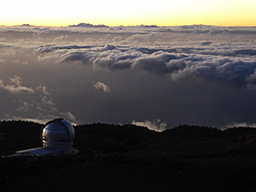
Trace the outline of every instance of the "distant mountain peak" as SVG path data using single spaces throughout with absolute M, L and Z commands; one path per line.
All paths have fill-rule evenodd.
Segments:
M 80 23 L 76 25 L 69 25 L 69 27 L 81 27 L 96 28 L 101 28 L 110 27 L 102 24 L 100 25 L 95 25 L 87 23 Z

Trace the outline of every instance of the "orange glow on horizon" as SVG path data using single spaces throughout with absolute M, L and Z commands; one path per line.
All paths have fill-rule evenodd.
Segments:
M 68 1 L 64 3 L 59 0 L 54 1 L 46 0 L 41 4 L 39 9 L 32 0 L 14 0 L 14 2 L 6 1 L 2 2 L 2 9 L 0 13 L 0 25 L 16 25 L 27 24 L 39 26 L 66 26 L 80 23 L 101 24 L 111 26 L 146 25 L 170 26 L 185 25 L 200 24 L 220 26 L 256 26 L 256 0 L 250 0 L 220 0 L 208 1 L 200 0 L 166 0 L 150 1 L 140 0 L 142 1 L 132 0 L 126 3 L 115 0 L 104 1 L 102 0 L 96 0 L 92 2 L 87 2 L 80 0 L 76 0 Z

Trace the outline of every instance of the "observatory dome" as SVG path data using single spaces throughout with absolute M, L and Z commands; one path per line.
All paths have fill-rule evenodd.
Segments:
M 43 147 L 39 147 L 28 149 L 18 151 L 14 154 L 7 156 L 7 157 L 38 156 L 57 156 L 74 155 L 79 152 L 78 150 L 73 148 L 73 141 L 75 136 L 75 132 L 74 128 L 71 123 L 70 124 L 67 120 L 60 118 L 59 119 L 55 119 L 46 123 L 43 128 L 41 132 L 41 135 L 43 143 Z
M 67 120 L 60 118 L 61 119 L 57 119 L 47 122 L 42 130 L 42 134 L 43 146 L 46 147 L 65 147 L 72 146 L 75 135 L 75 131 L 71 123 L 70 124 Z

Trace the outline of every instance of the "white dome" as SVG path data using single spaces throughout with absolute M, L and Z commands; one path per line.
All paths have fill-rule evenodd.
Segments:
M 72 142 L 74 139 L 75 135 L 75 131 L 72 125 L 67 120 L 63 119 L 55 119 L 46 123 L 42 131 L 42 135 L 43 145 L 45 147 L 57 147 L 72 146 L 73 143 Z

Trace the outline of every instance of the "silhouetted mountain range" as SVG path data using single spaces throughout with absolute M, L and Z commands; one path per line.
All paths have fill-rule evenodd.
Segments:
M 80 23 L 76 25 L 69 25 L 69 27 L 90 27 L 99 28 L 103 28 L 110 27 L 102 24 L 103 25 L 95 25 L 87 23 Z
M 19 191 L 31 189 L 38 191 L 110 191 L 215 191 L 256 191 L 256 185 L 255 181 L 256 161 L 256 129 L 250 128 L 234 128 L 223 131 L 207 127 L 183 125 L 160 133 L 151 131 L 146 128 L 133 125 L 111 125 L 110 124 L 96 124 L 75 126 L 76 136 L 73 146 L 80 151 L 77 155 L 68 157 L 19 158 L 0 158 L 0 187 L 9 191 Z M 18 121 L 0 122 L 0 155 L 7 155 L 18 150 L 41 146 L 40 131 L 44 125 L 30 122 Z

